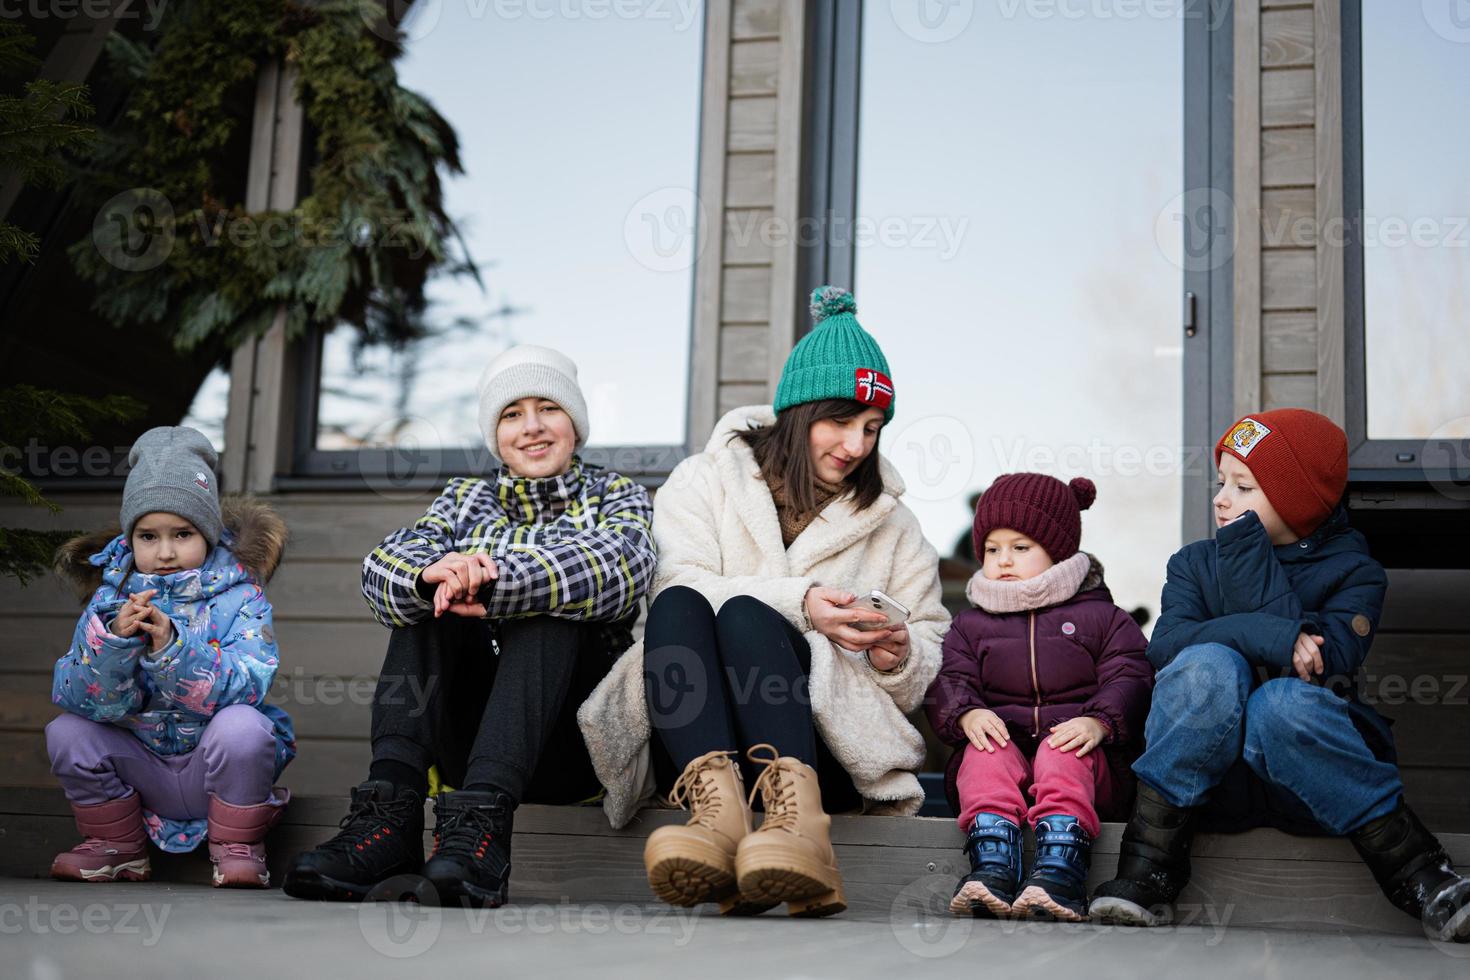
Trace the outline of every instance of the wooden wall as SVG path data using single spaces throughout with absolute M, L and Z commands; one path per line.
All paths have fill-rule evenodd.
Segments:
M 701 450 L 717 418 L 731 408 L 768 401 L 794 339 L 798 314 L 796 272 L 805 19 L 805 0 L 708 0 L 706 7 L 706 54 L 698 192 L 707 229 L 696 265 L 689 448 Z
M 1339 0 L 1235 0 L 1235 43 L 1234 188 L 1236 235 L 1234 259 L 1235 329 L 1235 403 L 1237 414 L 1286 406 L 1314 408 L 1342 423 L 1344 418 L 1342 198 L 1341 66 Z M 1318 228 L 1334 229 L 1334 234 L 1318 236 Z

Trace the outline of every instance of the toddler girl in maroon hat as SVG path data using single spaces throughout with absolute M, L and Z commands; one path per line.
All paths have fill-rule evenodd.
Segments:
M 1146 640 L 1133 619 L 1113 602 L 1097 559 L 1079 550 L 1082 510 L 1089 508 L 1097 495 L 1093 482 L 1079 477 L 1067 483 L 1039 473 L 1000 476 L 978 502 L 973 535 L 976 556 L 984 563 L 968 584 L 967 594 L 974 607 L 957 615 L 943 644 L 943 664 L 925 703 L 938 738 L 957 747 L 948 767 L 947 788 L 958 813 L 972 870 L 957 886 L 950 910 L 960 915 L 1041 917 L 1073 921 L 1086 919 L 1086 883 L 1092 842 L 1099 830 L 1098 808 L 1106 808 L 1114 791 L 1114 776 L 1099 745 L 1128 743 L 1141 733 L 1154 673 L 1145 655 Z M 1021 826 L 1029 823 L 1036 835 L 1035 860 L 1023 881 Z

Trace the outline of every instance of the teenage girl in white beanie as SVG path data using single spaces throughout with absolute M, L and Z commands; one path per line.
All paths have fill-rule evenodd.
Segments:
M 454 478 L 414 524 L 393 532 L 363 560 L 362 590 L 374 617 L 391 631 L 372 712 L 373 759 L 367 780 L 355 788 L 344 830 L 321 846 L 298 856 L 286 875 L 285 892 L 299 897 L 362 900 L 395 875 L 423 875 L 444 899 L 495 907 L 506 901 L 513 811 L 522 800 L 568 804 L 595 796 L 599 787 L 576 724 L 575 710 L 631 641 L 630 628 L 653 574 L 652 507 L 646 490 L 632 480 L 584 463 L 575 453 L 588 438 L 588 417 L 574 362 L 554 349 L 527 345 L 505 351 L 487 366 L 478 384 L 478 420 L 487 445 L 502 464 L 485 478 Z M 426 863 L 422 851 L 423 809 L 431 765 L 443 791 L 436 798 L 435 850 Z

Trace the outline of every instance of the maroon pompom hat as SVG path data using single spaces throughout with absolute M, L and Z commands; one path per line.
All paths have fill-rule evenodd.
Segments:
M 977 508 L 973 528 L 973 543 L 976 559 L 983 560 L 985 539 L 991 531 L 1002 528 L 1012 529 L 1037 542 L 1056 564 L 1078 553 L 1081 537 L 1081 511 L 1089 509 L 1096 497 L 1096 484 L 1084 477 L 1077 477 L 1066 483 L 1048 475 L 1036 473 L 1018 473 L 1000 476 L 982 495 Z

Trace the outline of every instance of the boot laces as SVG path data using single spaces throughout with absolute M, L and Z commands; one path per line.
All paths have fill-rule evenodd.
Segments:
M 469 856 L 477 859 L 483 858 L 486 847 L 497 838 L 502 822 L 507 814 L 507 808 L 499 803 L 457 807 L 436 821 L 434 855 Z
M 785 777 L 779 754 L 773 746 L 765 742 L 749 748 L 747 756 L 751 762 L 766 765 L 765 769 L 756 780 L 748 801 L 753 804 L 758 793 L 762 798 L 765 814 L 761 830 L 787 829 L 795 832 L 797 819 L 796 790 L 795 780 Z M 760 750 L 769 751 L 769 756 L 756 754 Z
M 339 822 L 339 833 L 321 846 L 325 849 L 351 850 L 365 838 L 377 832 L 386 824 L 398 824 L 406 820 L 416 802 L 410 798 L 398 800 L 383 801 L 373 797 L 352 799 L 348 812 Z
M 709 771 L 722 765 L 734 765 L 727 760 L 734 752 L 713 752 L 692 761 L 676 781 L 668 797 L 669 805 L 690 809 L 692 821 L 708 826 L 720 812 L 720 801 L 713 787 L 713 781 L 703 778 Z

